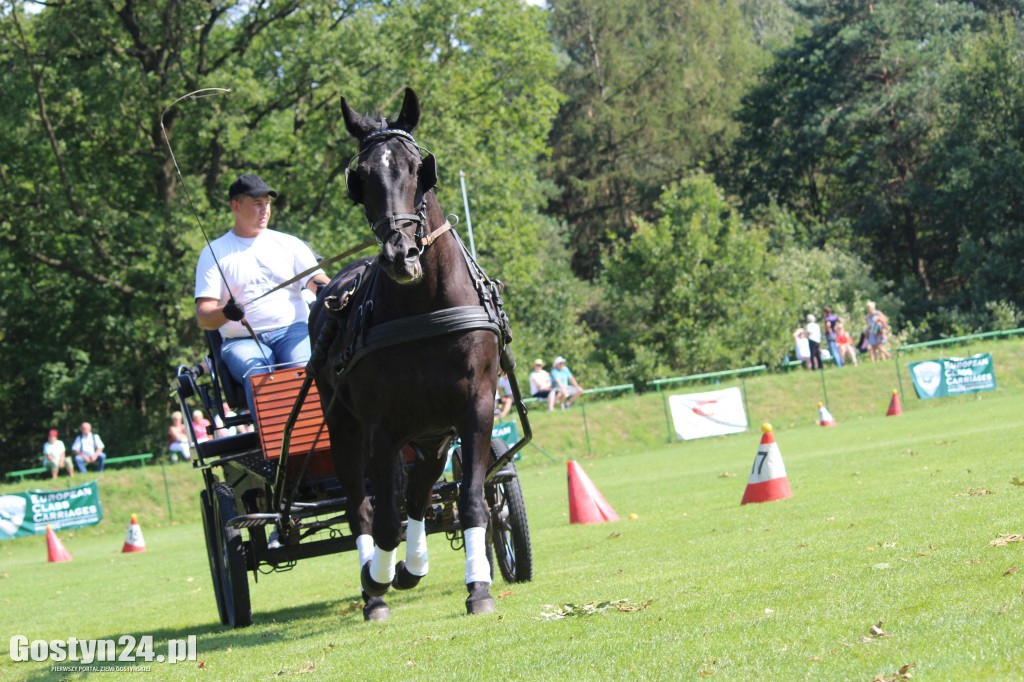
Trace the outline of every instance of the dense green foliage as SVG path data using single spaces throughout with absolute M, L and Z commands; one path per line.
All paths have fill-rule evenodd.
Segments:
M 0 362 L 6 379 L 0 387 L 0 470 L 36 461 L 46 427 L 57 426 L 66 438 L 82 418 L 92 420 L 116 454 L 159 449 L 168 410 L 167 383 L 177 363 L 194 361 L 202 348 L 192 314 L 192 273 L 205 231 L 215 237 L 229 225 L 225 188 L 239 172 L 258 171 L 280 191 L 273 225 L 307 239 L 326 257 L 365 239 L 364 218 L 346 197 L 341 176 L 355 148 L 338 120 L 341 95 L 360 110 L 395 113 L 404 86 L 416 88 L 424 109 L 418 139 L 440 159 L 440 200 L 446 211 L 464 213 L 458 173 L 465 171 L 478 256 L 488 273 L 503 280 L 519 359 L 563 355 L 586 386 L 781 360 L 802 317 L 832 304 L 858 333 L 865 300 L 877 300 L 905 341 L 1014 325 L 1022 319 L 1024 283 L 1017 268 L 1024 231 L 1024 95 L 1021 1 L 699 0 L 551 0 L 542 8 L 514 0 L 349 0 L 202 0 L 52 0 L 44 6 L 19 0 L 0 4 Z M 231 88 L 231 93 L 171 103 L 199 88 Z M 164 129 L 173 144 L 183 183 L 163 141 Z

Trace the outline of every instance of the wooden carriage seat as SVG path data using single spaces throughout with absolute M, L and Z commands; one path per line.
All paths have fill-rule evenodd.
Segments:
M 269 459 L 281 458 L 284 429 L 305 378 L 305 367 L 278 369 L 271 373 L 259 374 L 250 376 L 257 415 L 258 431 L 264 454 Z M 306 479 L 313 479 L 334 476 L 334 468 L 331 456 L 329 435 L 324 420 L 318 391 L 314 382 L 309 390 L 291 434 L 289 445 L 289 478 L 297 476 L 305 459 L 309 456 L 313 458 L 306 471 Z

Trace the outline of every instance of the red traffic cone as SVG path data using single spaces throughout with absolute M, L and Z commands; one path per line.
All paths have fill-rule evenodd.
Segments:
M 902 415 L 902 410 L 898 390 L 893 388 L 892 396 L 886 416 L 895 416 Z
M 770 424 L 766 423 L 762 425 L 763 434 L 741 505 L 771 501 L 791 497 L 792 494 L 779 448 L 775 442 Z
M 601 523 L 608 521 L 616 521 L 620 518 L 575 460 L 568 461 L 568 484 L 570 523 L 588 524 Z
M 64 562 L 71 561 L 72 557 L 63 545 L 53 530 L 51 524 L 46 524 L 46 533 L 48 556 L 48 562 Z
M 836 421 L 822 402 L 819 402 L 819 425 L 825 427 L 830 427 L 838 425 Z
M 140 526 L 139 526 L 136 514 L 132 514 L 130 518 L 130 523 L 128 527 L 125 542 L 121 553 L 142 552 L 146 551 L 145 543 Z

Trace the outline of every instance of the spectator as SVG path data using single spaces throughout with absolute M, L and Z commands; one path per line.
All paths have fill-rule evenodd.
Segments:
M 203 414 L 202 410 L 197 409 L 192 412 L 191 418 L 192 420 L 192 426 L 195 436 L 197 444 L 210 440 L 210 435 L 209 428 L 211 424 L 210 420 L 206 419 Z
M 66 457 L 66 448 L 64 442 L 58 439 L 58 432 L 55 428 L 48 431 L 47 441 L 43 445 L 42 450 L 44 466 L 49 470 L 53 479 L 57 478 L 61 469 L 66 469 L 68 473 L 69 477 L 73 477 L 74 473 L 71 460 Z
M 558 399 L 563 409 L 567 408 L 571 408 L 576 397 L 582 393 L 582 389 L 566 364 L 565 357 L 559 356 L 553 360 L 553 368 L 550 374 L 556 390 L 558 394 Z
M 824 314 L 825 336 L 829 351 L 837 367 L 843 367 L 843 360 L 838 348 L 836 327 L 840 322 L 840 318 L 834 314 L 831 307 L 825 306 L 823 309 Z
M 196 318 L 203 329 L 219 331 L 224 339 L 221 354 L 228 371 L 245 388 L 250 411 L 254 414 L 249 374 L 267 371 L 266 366 L 308 362 L 311 352 L 307 323 L 309 308 L 301 293 L 304 287 L 314 292 L 330 280 L 322 270 L 316 270 L 290 286 L 274 291 L 277 285 L 316 265 L 318 261 L 309 246 L 297 238 L 268 228 L 272 201 L 278 194 L 256 175 L 244 174 L 229 187 L 229 198 L 234 220 L 233 228 L 204 248 L 197 263 L 195 282 Z
M 95 463 L 99 472 L 104 471 L 106 455 L 103 451 L 105 446 L 100 436 L 92 431 L 91 423 L 83 422 L 80 428 L 80 433 L 73 442 L 72 449 L 76 466 L 80 473 L 86 473 L 86 465 Z
M 168 429 L 168 449 L 171 453 L 171 461 L 176 463 L 179 453 L 186 462 L 191 460 L 190 443 L 190 438 L 188 432 L 183 423 L 183 414 L 179 411 L 175 411 L 170 415 L 171 423 Z
M 872 361 L 889 359 L 890 355 L 886 347 L 889 325 L 888 317 L 876 308 L 875 302 L 869 300 L 866 304 L 866 313 L 865 317 L 868 349 Z
M 810 313 L 807 317 L 806 332 L 810 353 L 810 368 L 813 370 L 822 368 L 821 360 L 820 347 L 822 336 L 821 328 L 817 323 L 814 315 Z
M 793 334 L 795 341 L 795 352 L 797 360 L 799 360 L 805 368 L 810 369 L 810 345 L 804 328 L 798 328 Z
M 534 361 L 533 368 L 529 376 L 531 395 L 536 398 L 547 400 L 549 412 L 554 409 L 554 404 L 557 394 L 554 388 L 551 376 L 544 368 L 544 361 L 539 358 Z
M 855 366 L 858 366 L 857 351 L 853 344 L 852 338 L 845 328 L 845 324 L 841 321 L 836 324 L 836 342 L 839 356 L 844 362 L 848 361 Z
M 511 385 L 505 371 L 500 371 L 497 384 L 495 400 L 496 400 L 494 413 L 500 420 L 504 419 L 510 414 L 513 404 L 513 397 Z

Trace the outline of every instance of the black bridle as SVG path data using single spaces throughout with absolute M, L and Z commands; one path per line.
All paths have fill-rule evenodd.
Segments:
M 415 226 L 414 238 L 421 249 L 426 238 L 426 193 L 432 189 L 436 183 L 436 163 L 433 155 L 427 150 L 419 145 L 411 134 L 403 130 L 389 127 L 384 128 L 370 133 L 360 141 L 358 152 L 352 157 L 346 170 L 346 183 L 349 189 L 349 196 L 363 207 L 364 214 L 378 243 L 382 245 L 390 234 L 406 228 L 410 222 Z M 426 168 L 432 179 L 428 186 L 422 186 L 422 176 L 418 182 L 420 199 L 416 207 L 416 213 L 399 213 L 385 212 L 384 216 L 375 221 L 370 218 L 362 198 L 354 193 L 350 175 L 353 170 L 352 163 L 375 145 L 393 138 L 398 138 L 411 145 L 421 154 L 421 168 Z M 400 228 L 399 223 L 406 224 Z

